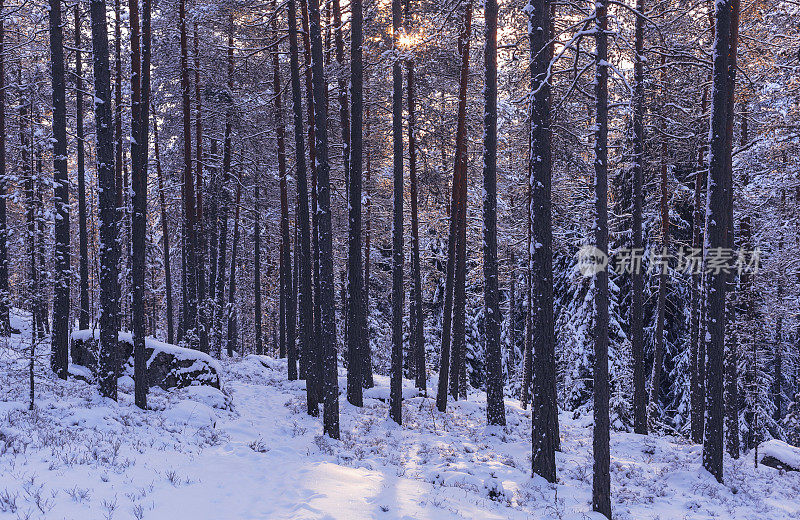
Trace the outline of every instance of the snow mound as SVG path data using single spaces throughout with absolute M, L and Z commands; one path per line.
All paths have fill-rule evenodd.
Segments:
M 758 460 L 761 464 L 778 469 L 790 471 L 800 471 L 800 448 L 792 446 L 780 440 L 772 439 L 761 444 L 758 449 Z

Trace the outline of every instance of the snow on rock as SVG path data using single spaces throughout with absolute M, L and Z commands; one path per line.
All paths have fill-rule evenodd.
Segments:
M 165 343 L 148 337 L 144 340 L 147 360 L 147 375 L 150 386 L 158 386 L 162 388 L 181 388 L 193 385 L 205 385 L 220 389 L 220 377 L 221 367 L 218 362 L 205 353 Z M 97 369 L 98 353 L 99 329 L 73 331 L 71 335 L 71 354 L 74 365 L 70 365 L 70 373 L 81 379 L 86 379 L 86 370 L 93 374 Z M 133 338 L 131 333 L 119 332 L 117 348 L 125 362 L 127 374 L 133 375 Z
M 758 462 L 766 466 L 787 471 L 800 471 L 800 448 L 792 446 L 780 440 L 773 439 L 759 444 L 758 451 Z

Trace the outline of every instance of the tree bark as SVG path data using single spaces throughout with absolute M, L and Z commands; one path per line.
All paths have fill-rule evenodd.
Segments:
M 319 345 L 323 369 L 323 399 L 324 405 L 323 416 L 324 432 L 336 440 L 340 437 L 339 418 L 336 339 L 334 316 L 334 282 L 332 248 L 330 190 L 327 125 L 326 88 L 320 20 L 319 0 L 310 0 L 309 5 L 310 33 L 312 56 L 312 71 L 316 144 L 317 184 L 320 274 L 320 328 Z
M 228 297 L 228 303 L 226 308 L 227 324 L 226 351 L 228 357 L 233 357 L 234 352 L 237 348 L 238 320 L 238 316 L 235 308 L 236 276 L 238 245 L 240 233 L 239 229 L 240 221 L 241 182 L 238 179 L 237 182 L 234 211 L 234 224 L 233 239 L 231 249 L 231 254 Z
M 531 146 L 529 187 L 531 195 L 530 205 L 532 246 L 529 269 L 531 276 L 531 297 L 532 341 L 536 346 L 532 354 L 532 417 L 532 470 L 551 482 L 556 482 L 555 451 L 559 449 L 558 409 L 556 399 L 556 378 L 552 254 L 552 220 L 551 185 L 552 181 L 551 92 L 548 80 L 548 69 L 552 57 L 551 32 L 551 2 L 547 0 L 533 0 L 528 4 L 529 14 L 529 36 L 531 47 L 532 98 L 530 142 Z
M 499 297 L 497 241 L 497 31 L 498 6 L 497 0 L 485 0 L 485 38 L 484 61 L 485 65 L 484 110 L 484 153 L 483 166 L 484 188 L 483 213 L 484 299 L 485 313 L 485 348 L 487 379 L 486 383 L 487 401 L 487 422 L 491 425 L 506 425 L 503 392 L 502 354 L 500 339 L 500 329 L 502 317 L 500 312 Z
M 726 188 L 727 184 L 726 151 L 727 91 L 730 86 L 728 79 L 731 19 L 731 0 L 723 0 L 715 4 L 715 28 L 712 107 L 710 127 L 708 194 L 707 198 L 705 252 L 707 256 L 711 250 L 719 251 L 726 247 L 726 234 L 728 215 L 726 207 L 727 199 Z M 723 478 L 723 418 L 724 414 L 723 377 L 726 276 L 724 272 L 706 271 L 706 326 L 708 338 L 706 345 L 706 416 L 703 450 L 703 466 L 721 483 Z
M 67 174 L 66 91 L 64 60 L 63 30 L 61 23 L 61 0 L 50 0 L 48 13 L 49 17 L 53 116 L 54 197 L 55 229 L 55 271 L 53 309 L 53 330 L 51 346 L 51 367 L 61 379 L 67 380 L 70 323 L 70 282 L 71 278 L 70 255 L 69 182 Z
M 163 255 L 165 278 L 165 289 L 167 324 L 167 342 L 172 345 L 174 337 L 174 317 L 171 272 L 169 234 L 163 175 L 160 157 L 157 116 L 154 107 L 151 103 L 153 115 L 154 149 L 156 170 L 158 182 L 159 196 L 159 201 L 161 213 L 161 223 Z
M 10 302 L 8 243 L 9 232 L 8 228 L 6 199 L 7 191 L 6 161 L 5 84 L 5 37 L 4 16 L 0 16 L 0 335 L 7 336 L 11 334 L 10 315 L 11 300 Z M 4 1 L 0 0 L 0 14 L 4 9 Z
M 196 223 L 195 238 L 197 274 L 196 279 L 197 286 L 199 350 L 206 353 L 210 352 L 208 324 L 210 303 L 207 298 L 206 271 L 205 255 L 207 243 L 206 229 L 204 217 L 203 190 L 203 136 L 202 113 L 202 101 L 200 75 L 201 68 L 198 44 L 198 25 L 195 21 L 194 28 L 194 64 L 196 108 L 195 115 L 195 134 L 196 138 L 195 151 Z
M 399 55 L 395 55 L 392 71 L 393 91 L 392 97 L 393 175 L 392 277 L 392 338 L 390 394 L 390 417 L 398 424 L 402 424 L 403 315 L 403 301 L 404 297 L 403 282 L 404 253 L 403 248 L 403 197 L 404 193 L 403 162 L 403 138 L 402 134 L 403 118 L 402 95 L 402 68 Z M 392 0 L 392 22 L 393 48 L 395 53 L 399 53 L 399 40 L 402 23 L 402 15 L 401 0 Z
M 351 66 L 350 83 L 352 110 L 351 126 L 347 133 L 351 143 L 349 162 L 349 208 L 348 247 L 348 300 L 347 329 L 348 365 L 347 398 L 350 403 L 356 406 L 363 406 L 364 368 L 364 358 L 367 354 L 364 334 L 365 324 L 361 248 L 361 223 L 363 139 L 363 7 L 361 0 L 351 0 Z M 338 0 L 334 4 L 334 11 L 338 11 Z M 341 113 L 342 117 L 346 116 L 347 110 L 343 109 Z
M 643 191 L 645 166 L 644 141 L 645 90 L 644 71 L 645 56 L 644 51 L 644 28 L 645 24 L 644 11 L 645 7 L 644 0 L 637 0 L 636 8 L 635 35 L 634 85 L 633 100 L 633 120 L 634 144 L 632 234 L 634 253 L 644 255 L 643 224 L 643 210 L 644 196 Z M 648 398 L 645 383 L 644 336 L 644 308 L 643 304 L 644 280 L 642 269 L 635 266 L 631 274 L 631 305 L 630 324 L 633 365 L 633 403 L 634 433 L 646 435 L 648 431 L 646 406 Z
M 609 294 L 607 269 L 602 269 L 595 276 L 595 317 L 594 380 L 593 384 L 594 406 L 593 451 L 594 455 L 592 509 L 611 519 L 610 441 L 608 358 Z M 607 148 L 608 134 L 608 49 L 607 37 L 608 24 L 606 3 L 596 2 L 594 19 L 596 45 L 595 58 L 595 94 L 596 112 L 594 153 L 595 157 L 595 247 L 599 250 L 598 254 L 608 255 L 608 152 Z
M 97 124 L 97 148 L 96 153 L 99 194 L 100 232 L 100 335 L 99 378 L 101 395 L 116 400 L 117 396 L 117 370 L 118 296 L 117 255 L 116 251 L 117 233 L 116 206 L 116 181 L 114 169 L 114 139 L 112 131 L 111 93 L 106 12 L 106 0 L 90 0 L 94 64 L 95 104 L 95 117 Z
M 318 399 L 321 376 L 319 369 L 319 358 L 314 339 L 313 318 L 313 304 L 311 263 L 310 224 L 308 211 L 309 201 L 304 135 L 301 86 L 300 80 L 296 0 L 288 0 L 288 14 L 292 100 L 295 146 L 295 167 L 297 179 L 298 213 L 297 217 L 300 229 L 299 236 L 300 240 L 296 247 L 296 254 L 299 254 L 299 288 L 298 292 L 299 308 L 299 348 L 302 357 L 306 359 L 306 378 L 307 412 L 314 417 L 319 415 Z

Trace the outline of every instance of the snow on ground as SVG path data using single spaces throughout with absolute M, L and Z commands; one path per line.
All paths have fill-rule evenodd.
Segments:
M 321 435 L 321 421 L 305 414 L 304 382 L 285 381 L 286 361 L 254 356 L 222 361 L 223 392 L 205 386 L 167 392 L 153 388 L 148 399 L 154 410 L 143 412 L 133 405 L 133 380 L 121 378 L 119 403 L 101 398 L 94 388 L 80 381 L 55 381 L 42 366 L 38 369 L 36 409 L 28 412 L 27 363 L 9 350 L 0 350 L 0 518 L 87 519 L 360 519 L 539 518 L 568 519 L 601 518 L 591 513 L 591 418 L 560 414 L 563 452 L 558 454 L 558 485 L 530 476 L 530 416 L 514 399 L 507 402 L 508 427 L 486 427 L 484 394 L 475 394 L 439 413 L 432 399 L 419 396 L 406 381 L 402 428 L 388 420 L 388 378 L 376 376 L 377 388 L 368 391 L 362 410 L 341 399 L 342 439 L 337 442 Z M 726 460 L 725 485 L 720 485 L 700 467 L 701 448 L 681 440 L 612 432 L 612 466 L 614 519 L 800 519 L 800 473 L 784 473 L 762 466 L 755 470 L 751 455 L 739 461 Z M 342 370 L 339 387 L 346 388 Z

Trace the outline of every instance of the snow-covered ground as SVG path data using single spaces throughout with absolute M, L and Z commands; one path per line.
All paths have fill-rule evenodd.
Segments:
M 285 361 L 256 356 L 222 361 L 223 392 L 203 386 L 168 392 L 153 388 L 149 400 L 154 410 L 142 412 L 133 405 L 133 381 L 121 378 L 119 403 L 100 398 L 95 388 L 79 381 L 58 382 L 38 367 L 36 409 L 29 412 L 26 364 L 8 349 L 0 352 L 0 518 L 95 519 L 250 519 L 543 518 L 564 519 L 601 518 L 591 513 L 591 418 L 560 414 L 563 452 L 558 454 L 558 485 L 530 475 L 530 415 L 514 400 L 507 400 L 507 428 L 485 426 L 485 397 L 479 393 L 439 414 L 432 399 L 419 396 L 407 381 L 401 428 L 388 419 L 388 379 L 376 375 L 377 387 L 368 391 L 362 410 L 341 399 L 342 440 L 334 441 L 321 435 L 321 422 L 305 414 L 304 382 L 287 382 Z M 725 485 L 720 485 L 700 467 L 701 448 L 680 439 L 611 433 L 614 519 L 800 519 L 800 473 L 783 473 L 763 466 L 753 467 L 752 453 L 739 461 L 726 460 Z M 344 372 L 340 372 L 340 387 L 345 388 Z

